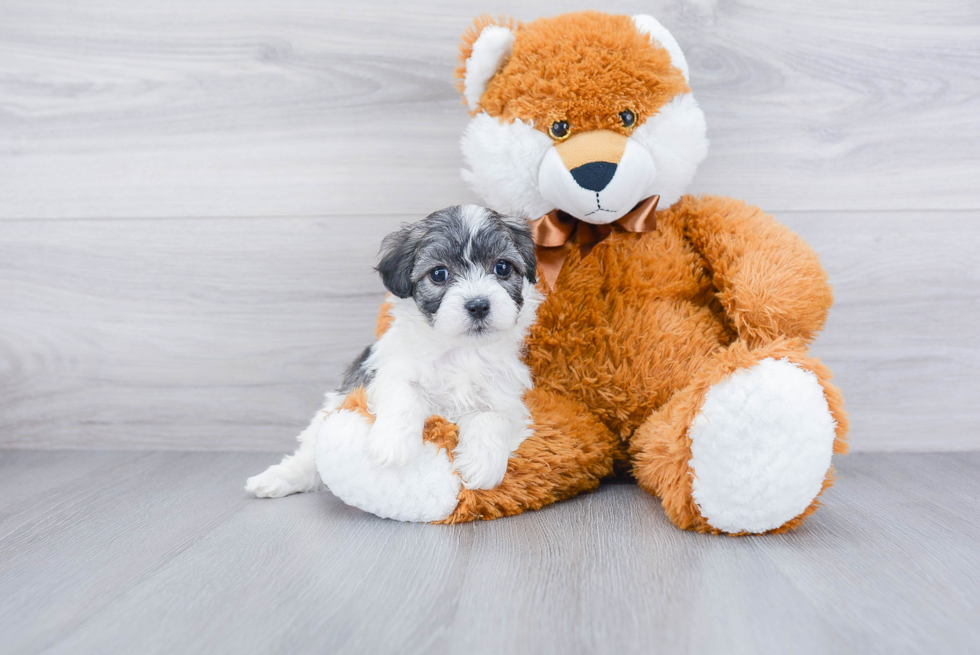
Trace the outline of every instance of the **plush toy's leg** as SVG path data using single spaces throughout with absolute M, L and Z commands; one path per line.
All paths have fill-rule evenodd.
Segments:
M 601 479 L 610 475 L 617 460 L 624 461 L 627 455 L 620 439 L 612 433 L 580 403 L 544 390 L 536 389 L 526 393 L 525 401 L 533 417 L 533 435 L 527 438 L 509 460 L 507 472 L 501 484 L 490 490 L 460 490 L 458 507 L 441 522 L 448 523 L 493 519 L 541 508 L 547 505 L 597 488 Z
M 847 421 L 840 392 L 830 382 L 831 374 L 819 361 L 806 357 L 804 344 L 794 340 L 780 340 L 752 350 L 741 341 L 716 354 L 694 377 L 636 431 L 629 445 L 636 479 L 643 488 L 661 498 L 668 517 L 680 528 L 706 532 L 738 534 L 786 531 L 797 526 L 818 507 L 817 497 L 832 483 L 831 453 L 846 453 Z

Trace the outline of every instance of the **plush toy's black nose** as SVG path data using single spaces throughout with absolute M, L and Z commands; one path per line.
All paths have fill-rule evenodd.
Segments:
M 581 187 L 597 192 L 601 191 L 609 184 L 616 172 L 617 165 L 609 162 L 598 161 L 582 165 L 570 170 L 570 172 L 574 179 Z
M 486 298 L 477 298 L 469 300 L 465 305 L 465 308 L 474 319 L 481 319 L 485 317 L 490 310 L 490 301 Z

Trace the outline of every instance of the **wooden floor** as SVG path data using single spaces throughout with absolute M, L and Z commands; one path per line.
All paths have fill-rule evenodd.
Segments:
M 322 653 L 769 653 L 976 652 L 980 634 L 980 454 L 861 454 L 839 459 L 840 480 L 813 521 L 790 535 L 749 538 L 710 537 L 678 531 L 665 520 L 658 501 L 631 484 L 609 484 L 597 492 L 534 513 L 497 521 L 449 527 L 407 524 L 378 519 L 342 504 L 327 491 L 272 501 L 251 499 L 240 489 L 245 477 L 277 458 L 272 454 L 141 452 L 0 451 L 0 653 Z

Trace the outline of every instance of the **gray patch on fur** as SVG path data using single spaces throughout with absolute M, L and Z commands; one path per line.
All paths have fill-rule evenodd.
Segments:
M 374 378 L 376 371 L 367 367 L 366 362 L 372 351 L 372 346 L 368 346 L 348 367 L 345 372 L 342 383 L 338 391 L 345 394 L 358 387 L 366 387 Z
M 493 275 L 519 307 L 523 306 L 523 277 L 534 280 L 533 250 L 532 254 L 532 262 L 529 269 L 526 259 L 521 253 L 516 240 L 514 228 L 506 222 L 501 215 L 492 212 L 471 238 L 470 260 L 480 268 L 492 274 L 496 263 L 502 260 L 511 264 L 513 270 L 509 277 L 503 278 Z

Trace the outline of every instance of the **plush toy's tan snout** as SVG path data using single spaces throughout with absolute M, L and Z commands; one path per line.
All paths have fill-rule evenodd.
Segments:
M 555 147 L 563 163 L 578 184 L 583 188 L 598 192 L 603 190 L 613 178 L 627 145 L 628 137 L 610 130 L 595 130 L 576 134 L 559 143 Z

